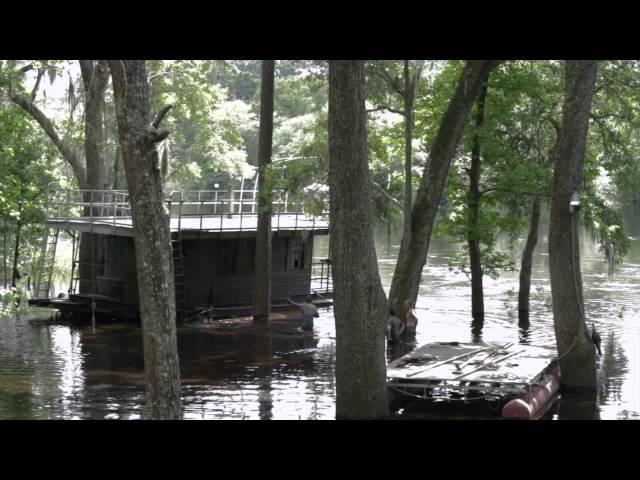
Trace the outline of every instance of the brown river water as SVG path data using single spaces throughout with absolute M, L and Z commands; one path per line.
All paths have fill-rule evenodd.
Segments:
M 190 323 L 178 328 L 184 419 L 333 419 L 335 415 L 335 329 L 331 308 L 321 308 L 312 334 L 299 332 L 299 320 L 275 319 L 269 327 L 257 327 L 245 319 Z M 143 354 L 140 327 L 134 323 L 99 322 L 94 334 L 89 321 L 60 322 L 51 319 L 51 312 L 42 310 L 18 317 L 0 319 L 0 419 L 142 419 L 144 404 Z M 611 279 L 602 256 L 586 233 L 581 234 L 581 257 L 587 319 L 594 322 L 603 337 L 603 355 L 598 361 L 599 388 L 596 397 L 563 397 L 545 418 L 550 419 L 640 419 L 640 232 L 640 219 L 628 214 L 628 233 L 632 237 L 631 250 Z M 483 329 L 473 328 L 470 315 L 470 284 L 464 274 L 449 270 L 447 263 L 458 247 L 444 240 L 432 240 L 416 307 L 419 320 L 416 342 L 387 352 L 390 359 L 412 350 L 417 345 L 435 341 L 507 341 L 544 346 L 554 345 L 546 238 L 546 230 L 542 228 L 534 264 L 530 325 L 518 325 L 517 309 L 518 272 L 503 272 L 496 281 L 485 277 L 485 320 Z M 384 287 L 388 291 L 400 240 L 377 236 L 379 266 Z M 396 414 L 400 418 L 435 418 L 419 401 Z M 317 242 L 316 257 L 326 256 L 327 239 Z M 446 418 L 465 418 L 455 412 L 444 413 Z

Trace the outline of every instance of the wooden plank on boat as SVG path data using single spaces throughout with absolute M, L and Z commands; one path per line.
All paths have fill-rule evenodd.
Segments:
M 489 350 L 494 347 L 487 347 L 483 348 L 452 357 L 448 359 L 438 362 L 416 372 L 411 373 L 406 376 L 411 377 L 424 372 L 441 366 L 459 359 L 464 358 L 470 355 L 474 355 L 483 351 Z
M 490 348 L 491 352 L 485 357 L 480 360 L 480 363 L 485 363 L 488 359 L 497 354 L 497 352 L 501 350 L 505 350 L 509 348 L 513 345 L 513 342 L 508 342 L 510 343 L 505 344 L 501 347 L 497 346 Z M 478 357 L 474 355 L 461 365 L 456 365 L 455 373 L 461 373 L 465 367 L 474 361 L 478 361 Z M 477 352 L 477 354 L 482 353 L 482 350 Z
M 471 374 L 483 369 L 501 362 L 507 359 L 516 355 L 524 352 L 526 350 L 519 350 L 521 351 L 514 352 L 505 356 L 488 363 L 483 364 L 475 369 L 467 373 L 458 376 L 453 379 L 458 380 Z

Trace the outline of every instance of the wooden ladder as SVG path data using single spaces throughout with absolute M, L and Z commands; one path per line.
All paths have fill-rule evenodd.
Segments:
M 176 303 L 176 318 L 179 320 L 184 319 L 186 315 L 185 279 L 184 258 L 181 233 L 179 229 L 175 237 L 171 239 L 174 268 L 175 299 Z
M 71 279 L 69 291 L 68 290 L 69 295 L 76 294 L 78 290 L 78 284 L 80 280 L 79 263 L 79 256 L 80 246 L 83 236 L 79 231 L 73 239 L 72 248 L 72 262 Z
M 49 298 L 55 260 L 56 248 L 58 239 L 59 231 L 58 229 L 51 229 L 47 228 L 43 236 L 38 273 L 38 278 L 35 290 L 36 298 Z

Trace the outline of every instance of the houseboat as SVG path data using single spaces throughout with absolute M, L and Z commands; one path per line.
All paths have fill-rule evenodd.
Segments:
M 128 192 L 112 190 L 78 190 L 50 192 L 46 235 L 43 241 L 40 262 L 40 276 L 36 279 L 35 298 L 29 302 L 33 305 L 53 307 L 65 313 L 78 311 L 89 312 L 93 308 L 97 313 L 116 318 L 137 317 L 139 304 L 134 242 L 134 230 Z M 165 197 L 170 218 L 171 246 L 173 251 L 177 317 L 182 319 L 204 311 L 212 317 L 234 316 L 250 313 L 254 295 L 255 251 L 258 216 L 255 190 L 228 190 L 172 192 Z M 328 303 L 332 293 L 329 258 L 313 258 L 314 236 L 328 235 L 328 216 L 308 214 L 301 203 L 290 202 L 287 193 L 275 192 L 272 213 L 272 303 L 276 309 L 287 304 L 286 299 L 314 296 L 318 304 Z M 52 271 L 61 230 L 72 236 L 71 281 L 66 292 L 53 292 Z

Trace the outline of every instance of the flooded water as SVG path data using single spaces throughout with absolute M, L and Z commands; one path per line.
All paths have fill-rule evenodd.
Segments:
M 194 323 L 178 328 L 184 414 L 185 419 L 333 419 L 335 415 L 335 332 L 332 310 L 323 308 L 311 334 L 301 334 L 297 320 L 274 319 L 270 327 L 256 327 L 249 321 L 240 319 Z M 145 400 L 140 326 L 130 323 L 99 323 L 94 334 L 89 321 L 68 323 L 50 320 L 50 312 L 44 311 L 32 315 L 0 320 L 0 419 L 141 419 Z M 598 361 L 599 389 L 595 398 L 563 398 L 547 418 L 640 419 L 640 311 L 640 221 L 630 217 L 631 251 L 613 278 L 607 277 L 607 265 L 587 235 L 580 237 L 586 312 L 589 322 L 593 321 L 603 337 L 603 355 Z M 468 278 L 447 267 L 457 248 L 444 240 L 433 240 L 417 303 L 418 327 L 416 345 L 434 341 L 507 341 L 543 346 L 554 345 L 545 229 L 542 232 L 534 264 L 530 325 L 518 325 L 517 309 L 518 272 L 504 273 L 496 280 L 485 278 L 485 321 L 482 330 L 472 325 L 470 314 L 470 288 Z M 377 241 L 380 270 L 384 287 L 388 290 L 399 246 L 399 237 L 388 243 L 382 234 Z M 431 418 L 416 405 L 400 414 L 408 418 Z M 388 353 L 390 358 L 411 350 L 415 344 L 406 344 Z M 318 241 L 316 256 L 326 255 L 327 243 Z

